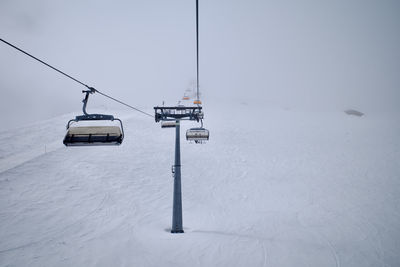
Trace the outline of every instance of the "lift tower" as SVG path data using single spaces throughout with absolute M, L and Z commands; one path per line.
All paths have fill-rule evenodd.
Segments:
M 202 106 L 190 107 L 181 106 L 169 107 L 160 107 L 156 106 L 158 107 L 154 107 L 155 113 L 155 121 L 158 122 L 162 121 L 163 123 L 167 123 L 165 127 L 175 127 L 176 131 L 175 144 L 175 162 L 172 167 L 172 171 L 174 179 L 173 201 L 173 205 L 172 224 L 171 233 L 183 233 L 182 208 L 181 178 L 181 171 L 180 148 L 180 120 L 194 120 L 198 122 L 203 119 Z

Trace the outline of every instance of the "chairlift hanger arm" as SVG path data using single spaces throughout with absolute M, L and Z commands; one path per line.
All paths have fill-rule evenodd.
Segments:
M 96 91 L 97 90 L 91 87 L 89 90 L 81 90 L 83 91 L 81 92 L 86 94 L 85 97 L 82 102 L 83 102 L 83 108 L 82 108 L 84 115 L 82 115 L 76 116 L 75 121 L 102 120 L 109 120 L 113 121 L 114 120 L 114 116 L 113 115 L 97 114 L 91 114 L 87 113 L 86 109 L 88 100 L 89 99 L 89 95 L 95 93 Z
M 89 94 L 91 94 L 97 91 L 92 87 L 88 90 L 82 90 L 82 93 L 86 93 L 85 97 L 82 102 L 84 103 L 83 106 L 83 112 L 85 115 L 89 115 L 86 111 L 87 101 L 88 103 Z

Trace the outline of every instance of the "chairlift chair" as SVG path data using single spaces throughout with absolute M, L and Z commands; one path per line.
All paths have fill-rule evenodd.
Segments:
M 90 94 L 96 91 L 92 89 L 90 90 L 81 91 L 86 94 L 85 98 L 83 101 L 83 111 L 84 115 L 80 115 L 71 120 L 67 124 L 67 132 L 63 141 L 65 146 L 82 146 L 115 145 L 119 145 L 122 143 L 124 136 L 122 121 L 112 115 L 96 114 L 88 114 L 86 111 L 87 102 Z M 91 121 L 113 121 L 115 120 L 119 121 L 120 126 L 71 126 L 72 122 Z
M 161 126 L 161 128 L 172 128 L 176 127 L 176 121 L 162 121 Z
M 201 127 L 195 128 L 191 128 L 187 130 L 186 135 L 186 139 L 189 141 L 193 141 L 197 144 L 201 144 L 209 140 L 209 130 L 205 129 L 203 126 L 203 122 L 201 119 Z
M 200 144 L 204 142 L 209 140 L 209 130 L 206 129 L 202 127 L 198 128 L 191 128 L 187 130 L 186 135 L 186 139 L 189 141 L 193 141 L 197 144 Z

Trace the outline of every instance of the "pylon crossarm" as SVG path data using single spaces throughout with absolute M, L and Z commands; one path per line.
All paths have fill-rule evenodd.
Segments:
M 189 107 L 184 106 L 166 107 L 160 107 L 156 106 L 158 107 L 154 107 L 155 113 L 155 121 L 157 122 L 161 121 L 178 120 L 194 120 L 198 121 L 202 119 L 203 117 L 202 107 L 201 106 Z

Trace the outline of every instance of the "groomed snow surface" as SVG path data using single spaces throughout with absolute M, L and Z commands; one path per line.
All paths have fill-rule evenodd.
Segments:
M 184 130 L 197 124 L 185 122 L 181 130 L 183 212 L 184 234 L 169 234 L 171 225 L 173 180 L 171 172 L 174 156 L 174 129 L 163 129 L 150 118 L 137 114 L 117 113 L 124 121 L 126 137 L 121 147 L 77 147 L 67 148 L 62 145 L 67 120 L 73 118 L 71 114 L 16 129 L 0 132 L 0 266 L 297 266 L 400 266 L 400 133 L 399 114 L 367 113 L 362 117 L 348 116 L 342 111 L 317 113 L 286 109 L 267 110 L 241 105 L 239 111 L 206 109 L 206 127 L 210 129 L 210 142 L 205 145 L 188 144 L 184 139 Z

